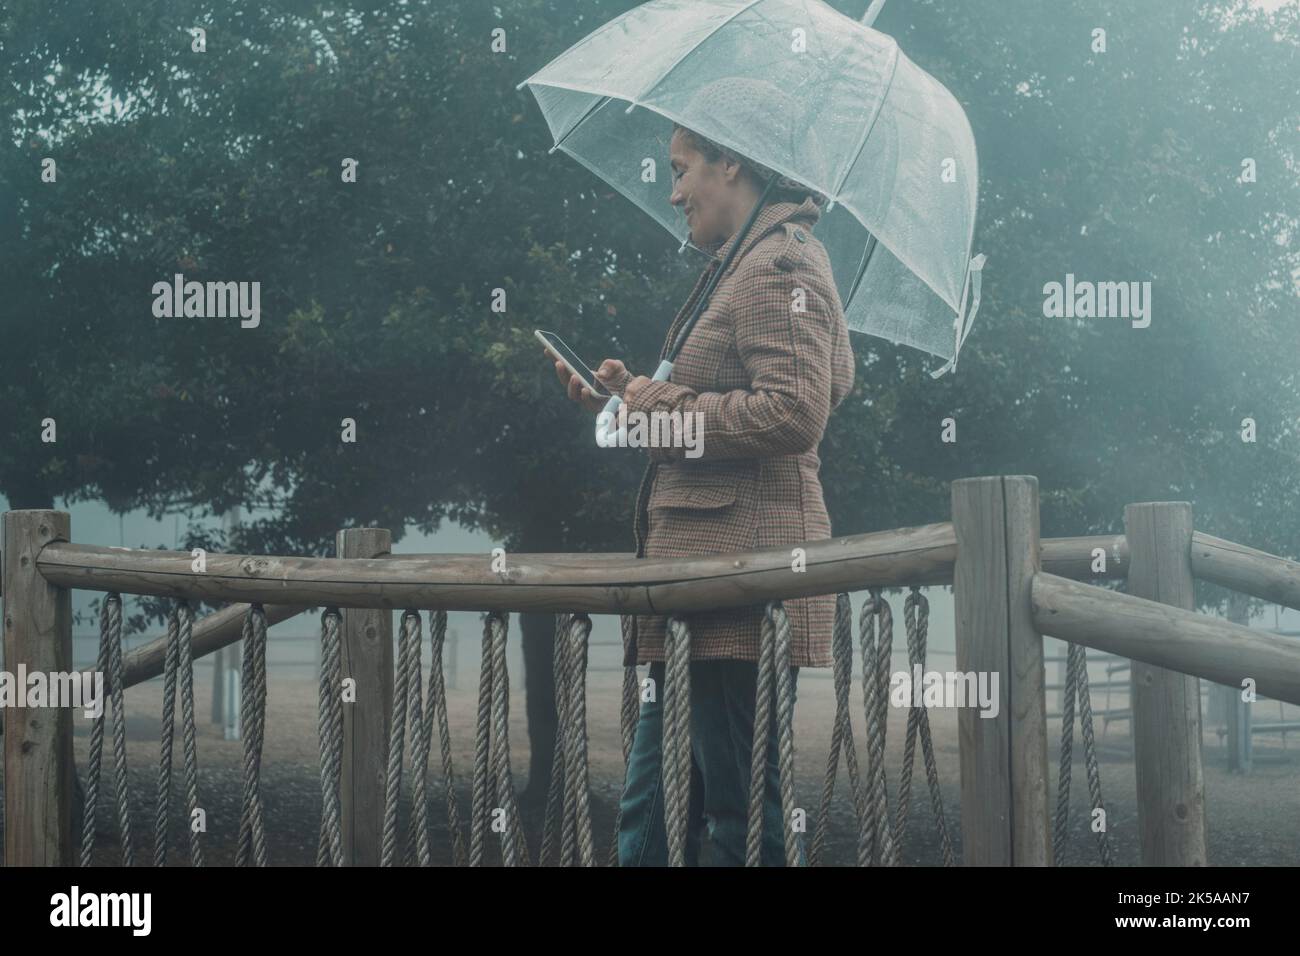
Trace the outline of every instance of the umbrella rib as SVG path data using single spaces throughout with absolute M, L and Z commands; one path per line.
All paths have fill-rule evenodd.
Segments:
M 900 49 L 895 41 L 892 51 L 892 57 L 888 73 L 888 79 L 884 85 L 883 91 L 876 107 L 866 124 L 854 150 L 849 153 L 849 160 L 837 182 L 832 197 L 838 198 L 843 187 L 882 111 L 886 99 L 892 87 L 900 56 Z
M 612 98 L 607 95 L 598 100 L 571 126 L 562 135 L 555 143 L 548 152 L 552 153 L 560 148 L 561 144 L 584 122 L 596 112 L 600 108 Z
M 868 243 L 860 266 L 858 270 L 851 288 L 845 300 L 846 304 L 852 302 L 877 245 L 878 240 L 875 234 L 868 230 Z
M 632 95 L 632 104 L 628 108 L 628 112 L 637 105 L 643 105 L 644 99 L 666 80 L 669 75 L 688 57 L 729 23 L 758 4 L 761 0 L 750 0 L 745 5 L 720 22 L 704 37 L 698 41 L 687 50 L 656 80 L 644 90 Z

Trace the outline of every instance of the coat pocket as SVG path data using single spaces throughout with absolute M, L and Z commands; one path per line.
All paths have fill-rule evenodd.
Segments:
M 724 468 L 707 468 L 686 466 L 679 464 L 659 465 L 648 504 L 648 508 L 672 508 L 696 510 L 708 510 L 726 508 L 736 502 L 740 483 L 756 474 L 749 461 Z

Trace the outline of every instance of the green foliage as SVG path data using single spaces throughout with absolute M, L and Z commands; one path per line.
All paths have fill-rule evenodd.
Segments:
M 698 268 L 658 226 L 552 145 L 531 95 L 513 86 L 593 28 L 633 5 L 625 0 L 444 0 L 342 7 L 316 2 L 11 0 L 0 14 L 0 110 L 12 131 L 0 155 L 0 409 L 0 485 L 15 507 L 97 496 L 116 509 L 275 503 L 278 516 L 244 530 L 247 550 L 326 554 L 336 528 L 352 523 L 430 530 L 447 517 L 485 529 L 512 548 L 628 551 L 641 453 L 594 447 L 591 418 L 563 398 L 531 330 L 553 328 L 590 362 L 618 356 L 646 374 Z M 1272 551 L 1297 555 L 1300 308 L 1291 276 L 1297 253 L 1297 6 L 1266 16 L 1236 4 L 1096 2 L 1085 9 L 1020 0 L 890 3 L 878 24 L 965 103 L 980 147 L 982 200 L 975 250 L 989 253 L 983 306 L 956 373 L 933 382 L 934 358 L 857 336 L 858 384 L 822 443 L 823 479 L 837 534 L 939 521 L 948 515 L 947 481 L 982 473 L 1039 475 L 1045 535 L 1120 531 L 1125 502 L 1173 498 L 1193 500 L 1199 528 Z M 1043 319 L 1042 285 L 1069 272 L 1082 279 L 1153 280 L 1155 315 L 1147 331 L 1117 320 Z M 151 285 L 182 271 L 187 279 L 261 281 L 262 326 L 244 331 L 234 319 L 153 319 Z M 1243 416 L 1259 420 L 1260 443 L 1244 446 L 1237 436 Z M 1237 183 L 1242 156 L 1257 159 L 1259 183 Z M 44 156 L 58 160 L 58 185 L 38 181 Z M 58 420 L 58 444 L 38 440 L 43 417 Z M 342 419 L 356 419 L 359 443 L 339 443 Z M 1107 28 L 1109 52 L 1092 54 L 1090 31 Z M 190 52 L 192 26 L 207 29 L 207 53 Z M 941 421 L 956 418 L 958 443 L 940 444 Z M 489 49 L 493 27 L 507 29 L 507 53 Z M 339 178 L 346 157 L 359 161 L 357 184 Z M 494 288 L 505 289 L 507 311 L 490 310 Z

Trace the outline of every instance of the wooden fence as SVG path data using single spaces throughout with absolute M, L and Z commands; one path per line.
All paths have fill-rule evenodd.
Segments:
M 263 604 L 268 626 L 315 606 L 344 607 L 344 669 L 357 683 L 357 699 L 380 704 L 346 709 L 343 801 L 346 861 L 372 865 L 378 859 L 393 678 L 391 611 L 407 608 L 483 611 L 682 614 L 875 587 L 954 586 L 957 670 L 999 673 L 997 716 L 988 718 L 967 707 L 959 711 L 962 842 L 967 865 L 1050 865 L 1044 634 L 1129 659 L 1141 856 L 1146 865 L 1195 865 L 1207 862 L 1199 678 L 1236 688 L 1249 678 L 1262 696 L 1300 704 L 1300 643 L 1192 612 L 1195 577 L 1292 608 L 1300 608 L 1300 564 L 1194 531 L 1190 503 L 1152 501 L 1126 507 L 1124 535 L 1040 539 L 1037 479 L 1030 476 L 992 476 L 953 482 L 951 522 L 807 542 L 805 571 L 793 573 L 789 548 L 686 559 L 637 560 L 629 554 L 514 554 L 499 571 L 481 554 L 392 555 L 388 530 L 368 528 L 339 531 L 335 558 L 210 554 L 199 572 L 186 552 L 135 550 L 73 543 L 67 512 L 8 511 L 3 526 L 4 641 L 6 666 L 48 671 L 71 671 L 71 592 L 73 588 L 197 600 L 242 602 L 195 621 L 192 643 L 195 658 L 238 642 L 248 603 Z M 72 864 L 72 712 L 17 709 L 4 716 L 7 865 Z M 125 686 L 162 674 L 166 639 L 159 638 L 125 656 Z M 1126 594 L 1099 585 L 1126 580 Z

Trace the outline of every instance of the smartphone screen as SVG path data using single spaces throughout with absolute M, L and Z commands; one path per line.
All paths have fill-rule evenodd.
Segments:
M 579 358 L 567 346 L 555 333 L 536 329 L 536 334 L 570 369 L 574 374 L 578 375 L 585 385 L 591 389 L 593 395 L 600 398 L 608 398 L 612 395 L 602 386 L 592 370 Z

